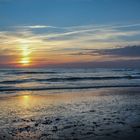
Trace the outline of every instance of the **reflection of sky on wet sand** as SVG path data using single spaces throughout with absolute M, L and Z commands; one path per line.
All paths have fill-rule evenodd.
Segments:
M 92 91 L 86 91 L 80 92 L 82 91 L 77 91 L 77 93 L 73 92 L 67 93 L 50 94 L 45 91 L 35 93 L 24 91 L 26 92 L 19 92 L 16 96 L 5 98 L 7 97 L 1 98 L 0 96 L 0 109 L 1 107 L 0 113 L 0 117 L 4 119 L 4 117 L 6 118 L 10 117 L 12 118 L 17 117 L 21 118 L 28 117 L 37 116 L 41 116 L 41 114 L 45 114 L 46 116 L 49 114 L 61 113 L 63 112 L 63 108 L 69 108 L 72 110 L 76 110 L 79 112 L 80 108 L 82 110 L 87 110 L 92 104 L 96 105 L 94 107 L 95 109 L 97 104 L 98 109 L 101 105 L 102 106 L 101 110 L 104 109 L 104 110 L 108 109 L 103 106 L 102 105 L 109 101 L 115 101 L 115 98 L 119 98 L 119 100 L 124 100 L 122 99 L 126 96 L 120 96 L 118 95 L 119 91 L 117 92 L 115 92 L 115 96 L 110 94 L 109 95 L 111 96 L 105 96 L 108 95 L 108 91 L 102 90 L 94 90 L 96 91 L 90 90 Z M 85 105 L 88 103 L 90 106 Z M 60 108 L 60 112 L 59 110 Z
M 41 107 L 42 105 L 42 107 L 46 107 L 47 109 L 47 107 L 55 104 L 54 101 L 55 99 L 50 98 L 45 96 L 41 96 L 35 95 L 25 94 L 27 95 L 19 96 L 17 99 L 17 101 L 20 107 L 21 108 L 26 111 L 26 110 L 30 110 Z
M 67 104 L 71 104 L 75 102 L 77 102 L 75 103 L 81 102 L 85 100 L 92 100 L 92 95 L 90 92 L 88 96 L 86 95 L 89 93 L 84 94 L 79 92 L 78 94 L 72 93 L 68 94 L 70 93 L 55 94 L 51 94 L 43 93 L 43 95 L 35 95 L 30 92 L 25 92 L 27 91 L 23 92 L 17 93 L 17 96 L 9 97 L 8 98 L 6 97 L 0 99 L 0 106 L 1 110 L 0 112 L 1 116 L 5 116 L 8 117 L 10 113 L 10 117 L 24 117 L 40 115 L 40 113 L 44 113 L 43 112 L 43 110 L 48 110 L 52 111 L 51 108 Z M 42 108 L 42 112 L 41 111 Z M 45 94 L 47 95 L 44 95 Z
M 23 107 L 28 108 L 29 108 L 31 100 L 31 99 L 30 95 L 23 95 L 25 96 L 21 96 L 21 103 Z
M 47 108 L 47 107 L 51 106 L 55 106 L 59 105 L 63 103 L 70 103 L 78 101 L 76 102 L 78 102 L 83 98 L 85 98 L 87 100 L 88 98 L 89 97 L 83 94 L 82 96 L 80 93 L 80 98 L 78 95 L 72 94 L 57 94 L 51 95 L 49 94 L 45 96 L 46 95 L 33 95 L 29 94 L 31 93 L 27 94 L 27 91 L 26 94 L 22 96 L 17 97 L 17 101 L 19 106 L 21 107 L 19 108 L 27 109 L 31 109 L 36 108 L 40 106 L 43 106 Z M 90 101 L 90 98 L 89 99 Z
M 45 91 L 41 92 L 25 92 L 20 92 L 17 96 L 13 97 L 5 98 L 0 98 L 0 131 L 8 127 L 9 131 L 14 132 L 15 136 L 22 135 L 22 137 L 26 138 L 29 136 L 34 135 L 38 138 L 39 134 L 46 134 L 46 132 L 50 132 L 51 136 L 55 138 L 56 135 L 66 135 L 70 136 L 73 131 L 74 126 L 76 126 L 76 129 L 81 131 L 76 131 L 79 136 L 87 134 L 91 132 L 91 128 L 98 126 L 94 131 L 96 133 L 103 136 L 107 133 L 111 133 L 118 136 L 118 132 L 116 135 L 116 130 L 122 133 L 126 133 L 130 130 L 128 126 L 135 125 L 133 124 L 139 122 L 139 99 L 140 101 L 139 94 L 139 89 L 135 90 L 138 91 L 134 93 L 135 89 L 129 90 L 131 89 L 125 90 L 126 89 L 118 90 L 110 90 L 112 89 L 106 90 L 99 90 L 95 90 L 85 91 L 77 91 L 77 93 L 73 92 L 68 93 L 68 92 L 56 94 L 50 94 Z M 54 126 L 58 128 L 57 130 L 58 132 L 54 129 Z M 73 126 L 72 129 L 68 127 Z

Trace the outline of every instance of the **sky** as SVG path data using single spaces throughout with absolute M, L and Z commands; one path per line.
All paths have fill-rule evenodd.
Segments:
M 19 67 L 83 67 L 136 67 L 134 68 L 140 67 L 140 4 L 140 0 L 0 0 L 0 68 Z

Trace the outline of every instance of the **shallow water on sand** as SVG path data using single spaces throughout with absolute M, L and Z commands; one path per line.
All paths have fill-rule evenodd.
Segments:
M 128 139 L 139 139 L 140 137 L 140 88 L 112 88 L 108 89 L 96 89 L 75 91 L 59 93 L 48 93 L 45 91 L 23 92 L 17 93 L 13 96 L 4 96 L 0 97 L 0 139 L 5 140 L 13 139 L 17 140 L 19 139 L 23 140 L 34 139 L 38 140 L 39 139 L 43 140 L 54 139 L 100 139 L 110 139 L 115 140 L 127 138 Z

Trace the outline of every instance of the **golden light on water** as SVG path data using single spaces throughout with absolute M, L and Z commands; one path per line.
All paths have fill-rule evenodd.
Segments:
M 23 107 L 26 108 L 30 107 L 30 104 L 31 100 L 30 95 L 23 95 L 25 96 L 21 96 L 21 102 Z
M 24 102 L 26 102 L 26 104 L 29 100 L 30 96 L 28 95 L 24 95 L 23 98 Z

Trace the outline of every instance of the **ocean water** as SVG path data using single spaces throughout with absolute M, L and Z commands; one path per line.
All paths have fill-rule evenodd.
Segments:
M 47 69 L 1 69 L 0 72 L 0 94 L 6 94 L 11 93 L 9 94 L 15 93 L 21 91 L 48 91 L 53 93 L 54 91 L 61 92 L 65 90 L 81 90 L 85 89 L 106 88 L 111 88 L 118 87 L 116 88 L 123 87 L 140 87 L 140 70 L 138 69 L 54 69 L 49 69 L 45 68 Z

